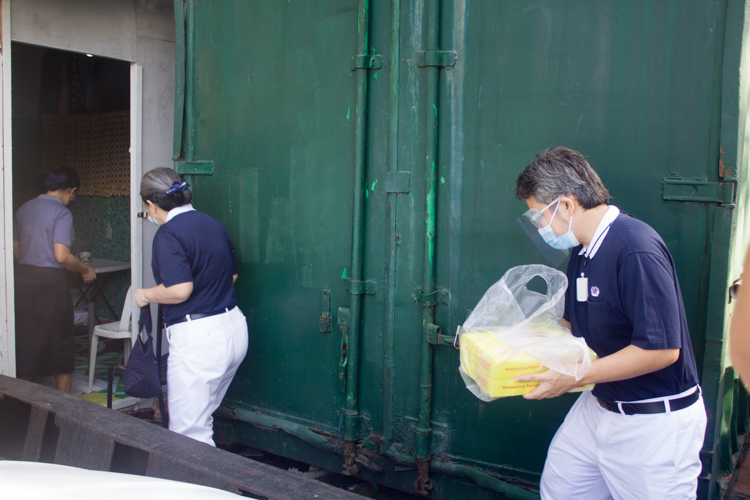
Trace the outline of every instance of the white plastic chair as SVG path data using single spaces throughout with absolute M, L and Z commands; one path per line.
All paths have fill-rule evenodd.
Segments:
M 100 337 L 115 339 L 124 339 L 124 355 L 126 364 L 131 351 L 133 338 L 131 331 L 130 323 L 134 302 L 134 296 L 131 286 L 127 292 L 120 321 L 95 326 L 91 337 L 90 346 L 89 377 L 89 389 L 93 386 L 96 359 Z

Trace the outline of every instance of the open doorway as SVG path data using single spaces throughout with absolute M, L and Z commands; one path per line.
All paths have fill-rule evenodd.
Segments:
M 130 283 L 131 237 L 130 222 L 131 190 L 131 162 L 129 153 L 131 138 L 130 100 L 131 64 L 127 62 L 15 42 L 11 44 L 12 62 L 13 206 L 15 213 L 21 205 L 44 192 L 43 182 L 49 173 L 60 167 L 70 167 L 77 171 L 81 182 L 75 201 L 68 207 L 72 213 L 75 238 L 70 248 L 73 254 L 89 253 L 92 258 L 127 263 L 127 268 L 100 274 L 95 287 L 90 288 L 81 284 L 80 276 L 71 275 L 70 286 L 73 301 L 76 306 L 76 372 L 80 375 L 75 380 L 88 382 L 89 337 L 94 324 L 119 319 Z M 122 340 L 111 340 L 99 344 L 97 358 L 98 379 L 106 379 L 106 365 L 119 363 L 122 353 Z M 90 299 L 95 307 L 87 306 Z

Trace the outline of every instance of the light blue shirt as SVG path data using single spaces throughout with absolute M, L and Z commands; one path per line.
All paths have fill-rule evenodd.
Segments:
M 57 243 L 71 247 L 75 234 L 72 214 L 62 203 L 60 199 L 52 195 L 42 194 L 21 206 L 16 214 L 14 224 L 14 241 L 20 242 L 20 253 L 18 263 L 38 267 L 45 267 L 62 268 L 55 258 L 53 244 Z

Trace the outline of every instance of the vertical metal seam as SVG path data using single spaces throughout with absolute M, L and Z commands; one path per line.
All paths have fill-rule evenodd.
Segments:
M 186 70 L 185 93 L 185 109 L 183 143 L 183 157 L 188 161 L 193 160 L 195 131 L 194 128 L 194 113 L 195 105 L 194 100 L 195 88 L 195 25 L 194 0 L 187 0 L 186 5 Z
M 726 0 L 718 0 L 717 7 L 713 76 L 709 125 L 707 168 L 707 180 L 718 180 L 716 169 L 719 153 L 723 57 L 726 26 Z M 708 332 L 707 296 L 712 260 L 712 235 L 714 228 L 715 205 L 706 204 L 706 236 L 705 257 L 700 280 L 701 299 L 698 303 L 703 304 L 698 316 L 698 328 L 704 332 L 703 358 L 702 373 L 706 373 L 706 362 L 710 363 L 715 356 L 709 352 L 717 347 L 720 355 L 722 348 L 722 342 L 712 350 Z M 720 436 L 721 419 L 720 414 L 721 409 L 718 404 L 723 374 L 718 374 L 714 381 L 704 387 L 704 398 L 709 417 L 703 448 L 703 455 L 712 458 L 711 479 L 709 485 L 709 491 L 713 490 L 719 462 L 712 459 L 719 445 L 717 436 Z
M 184 0 L 174 0 L 175 30 L 175 97 L 173 135 L 173 160 L 176 161 L 181 157 L 183 145 L 183 130 L 185 111 L 185 92 L 186 70 L 186 53 L 187 47 L 185 35 L 186 35 L 185 24 L 185 7 Z
M 396 221 L 397 193 L 387 193 L 387 267 L 385 292 L 386 296 L 384 355 L 383 412 L 383 429 L 381 451 L 386 449 L 391 445 L 393 428 L 394 364 L 395 310 L 395 283 L 397 248 L 396 242 L 397 232 Z M 392 0 L 391 41 L 389 59 L 389 109 L 388 154 L 387 163 L 389 172 L 398 172 L 399 84 L 400 40 L 400 18 L 401 4 L 400 0 Z
M 363 255 L 364 197 L 366 145 L 367 80 L 369 72 L 367 68 L 357 68 L 356 74 L 355 131 L 355 163 L 353 185 L 353 213 L 351 281 L 362 281 Z M 350 313 L 346 403 L 344 440 L 351 443 L 358 438 L 358 386 L 360 325 L 361 309 L 361 294 L 350 294 Z M 360 0 L 358 11 L 358 31 L 357 54 L 366 54 L 368 50 L 369 10 L 369 0 Z
M 435 264 L 434 260 L 435 244 L 436 175 L 437 161 L 438 119 L 438 67 L 431 66 L 426 69 L 427 86 L 425 132 L 426 136 L 425 147 L 425 218 L 423 264 L 423 282 L 422 293 L 427 295 L 435 290 Z M 431 455 L 431 441 L 432 433 L 431 424 L 433 368 L 433 345 L 427 340 L 427 333 L 434 328 L 434 306 L 422 308 L 422 348 L 420 368 L 420 388 L 419 421 L 415 435 L 415 452 L 418 468 L 418 477 L 414 487 L 418 493 L 426 494 L 429 487 L 429 462 Z M 427 30 L 426 51 L 439 50 L 439 0 L 430 0 L 427 6 Z
M 699 492 L 704 492 L 709 499 L 716 495 L 719 477 L 726 472 L 731 472 L 733 448 L 731 428 L 734 424 L 735 404 L 735 377 L 733 369 L 724 364 L 727 342 L 724 335 L 728 326 L 725 297 L 729 271 L 729 265 L 736 215 L 733 205 L 717 206 L 709 203 L 706 207 L 706 236 L 705 259 L 701 273 L 699 303 L 701 307 L 698 317 L 699 330 L 703 331 L 703 357 L 701 369 L 704 399 L 709 417 L 701 457 L 705 468 L 710 463 L 709 475 L 702 472 L 699 478 Z M 709 136 L 707 166 L 707 180 L 712 181 L 734 181 L 738 179 L 736 172 L 732 178 L 722 168 L 723 134 L 727 134 L 727 143 L 733 144 L 738 133 L 735 109 L 728 109 L 725 100 L 725 88 L 731 93 L 738 81 L 732 81 L 727 66 L 733 45 L 739 43 L 729 28 L 730 19 L 737 23 L 737 18 L 730 16 L 729 9 L 738 7 L 738 2 L 727 0 L 719 0 L 717 4 L 716 27 L 711 104 L 709 119 Z M 730 130 L 724 130 L 728 115 L 732 125 Z

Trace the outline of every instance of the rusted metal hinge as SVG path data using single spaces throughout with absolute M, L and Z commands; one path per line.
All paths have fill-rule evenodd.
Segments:
M 419 297 L 419 302 L 422 307 L 432 307 L 440 304 L 447 305 L 450 300 L 450 292 L 446 289 L 438 289 L 429 294 L 425 294 L 420 292 Z
M 340 353 L 339 374 L 340 390 L 345 393 L 346 389 L 348 357 L 348 335 L 350 314 L 350 310 L 347 308 L 338 308 L 337 321 L 341 331 Z
M 431 323 L 426 325 L 424 329 L 426 343 L 427 341 L 429 344 L 438 345 L 454 345 L 455 336 L 443 335 L 441 332 L 441 328 L 437 325 Z
M 319 329 L 320 333 L 331 333 L 331 291 L 328 289 L 322 289 L 321 306 L 321 314 L 319 318 Z

